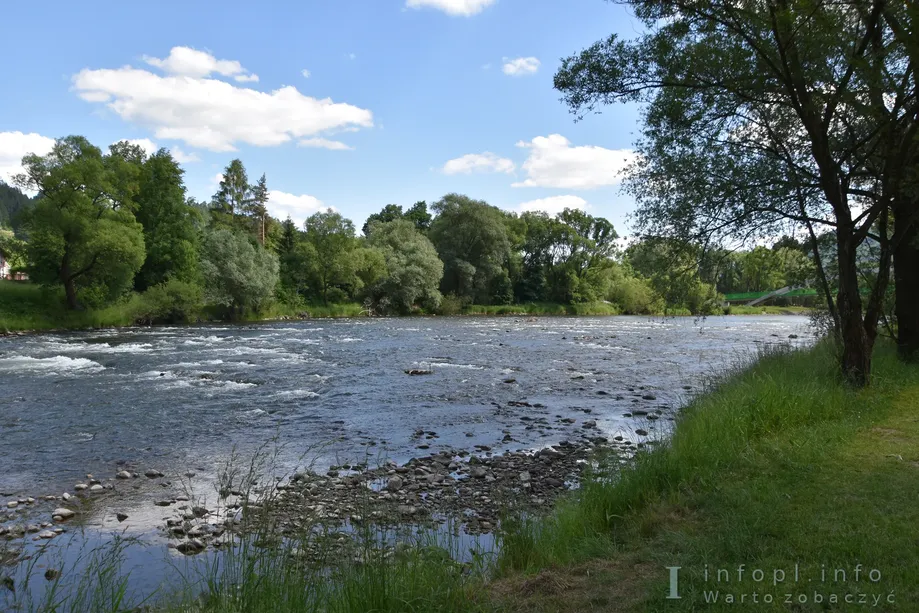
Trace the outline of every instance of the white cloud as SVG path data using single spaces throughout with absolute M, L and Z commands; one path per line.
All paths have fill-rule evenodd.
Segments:
M 310 78 L 311 74 L 311 73 L 308 69 L 304 69 L 301 71 L 301 75 L 305 78 Z
M 629 149 L 613 150 L 595 146 L 584 146 L 572 147 L 570 141 L 562 135 L 554 134 L 546 137 L 536 137 L 530 143 L 520 141 L 516 146 L 530 149 L 529 156 L 522 166 L 527 173 L 527 178 L 522 182 L 513 183 L 512 187 L 545 187 L 575 189 L 588 189 L 619 184 L 623 177 L 623 172 L 636 158 L 636 154 Z
M 461 157 L 449 160 L 443 167 L 442 170 L 446 175 L 465 174 L 469 174 L 475 172 L 493 172 L 510 173 L 515 170 L 515 165 L 512 160 L 500 157 L 493 153 L 489 152 L 485 152 L 481 154 L 468 154 Z
M 333 150 L 350 150 L 353 148 L 339 141 L 336 141 L 323 138 L 310 138 L 298 141 L 298 145 L 303 147 L 322 148 Z
M 347 58 L 351 60 L 355 60 L 357 56 L 355 53 L 350 53 L 346 55 Z
M 23 157 L 28 154 L 47 155 L 56 143 L 54 139 L 35 133 L 24 134 L 18 131 L 13 132 L 0 132 L 0 180 L 11 184 L 13 176 L 23 172 L 21 161 Z
M 142 58 L 147 64 L 161 69 L 169 75 L 203 78 L 215 73 L 227 77 L 232 77 L 238 82 L 258 81 L 258 76 L 250 73 L 236 60 L 218 60 L 210 53 L 183 46 L 172 47 L 168 57 L 164 59 L 146 56 Z
M 224 176 L 223 173 L 217 173 L 217 174 L 213 176 L 210 180 L 210 184 L 215 187 L 218 187 L 220 183 L 224 180 Z
M 496 0 L 406 0 L 406 7 L 417 9 L 427 7 L 443 11 L 445 13 L 452 16 L 463 16 L 467 17 L 475 15 L 496 2 Z
M 169 150 L 175 160 L 181 164 L 184 163 L 200 162 L 200 157 L 194 152 L 186 152 L 176 145 Z
M 534 74 L 538 71 L 541 63 L 536 57 L 523 57 L 511 59 L 503 58 L 504 63 L 502 69 L 505 75 L 520 76 Z
M 308 195 L 297 195 L 275 190 L 270 190 L 267 208 L 271 215 L 283 221 L 289 216 L 301 229 L 306 218 L 316 212 L 329 208 L 318 198 Z
M 201 76 L 177 75 L 160 76 L 145 70 L 128 66 L 116 69 L 84 69 L 73 77 L 73 88 L 82 99 L 92 103 L 103 103 L 123 120 L 151 127 L 156 138 L 181 141 L 189 146 L 219 152 L 235 151 L 238 142 L 257 146 L 275 146 L 300 138 L 316 136 L 325 131 L 353 127 L 373 127 L 372 112 L 349 104 L 305 96 L 292 86 L 286 86 L 268 93 Z M 172 70 L 193 71 L 194 66 L 172 66 Z M 212 69 L 197 67 L 196 74 Z M 237 68 L 220 68 L 225 72 L 232 72 Z
M 587 208 L 587 202 L 582 198 L 572 195 L 561 195 L 538 199 L 522 203 L 516 207 L 516 211 L 521 213 L 526 212 L 543 211 L 553 216 L 561 212 L 566 208 L 583 210 Z

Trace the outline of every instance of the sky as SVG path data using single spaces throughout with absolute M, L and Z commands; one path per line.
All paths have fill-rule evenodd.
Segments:
M 361 226 L 365 217 L 392 202 L 407 207 L 420 199 L 431 203 L 454 191 L 512 211 L 543 210 L 554 214 L 568 205 L 611 220 L 621 236 L 628 234 L 627 216 L 635 205 L 618 187 L 639 130 L 639 108 L 629 105 L 610 106 L 577 122 L 551 84 L 562 59 L 614 33 L 630 39 L 639 33 L 640 23 L 622 6 L 600 0 L 302 0 L 298 2 L 183 1 L 129 2 L 48 0 L 8 3 L 4 11 L 4 41 L 8 52 L 0 62 L 5 86 L 0 101 L 0 179 L 10 181 L 25 153 L 46 154 L 56 138 L 79 133 L 103 149 L 120 140 L 134 140 L 150 151 L 165 146 L 183 166 L 189 195 L 207 201 L 216 190 L 221 172 L 234 157 L 242 159 L 252 183 L 265 172 L 271 195 L 269 212 L 282 219 L 289 215 L 299 223 L 316 210 L 332 207 Z

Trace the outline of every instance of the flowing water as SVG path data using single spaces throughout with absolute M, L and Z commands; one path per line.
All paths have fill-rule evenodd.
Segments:
M 173 475 L 195 470 L 202 479 L 215 474 L 234 449 L 244 457 L 275 436 L 282 446 L 280 465 L 293 468 L 305 454 L 326 466 L 368 457 L 405 460 L 412 456 L 485 444 L 495 451 L 536 448 L 582 435 L 581 422 L 589 414 L 603 434 L 631 436 L 639 421 L 623 415 L 635 407 L 637 389 L 645 396 L 643 407 L 678 408 L 711 376 L 770 343 L 806 344 L 812 341 L 806 318 L 793 316 L 725 316 L 705 319 L 626 317 L 578 318 L 433 318 L 330 320 L 238 326 L 155 327 L 0 338 L 0 524 L 21 518 L 24 509 L 5 510 L 5 500 L 26 496 L 61 495 L 90 473 L 107 480 L 123 467 L 140 472 L 151 467 Z M 158 515 L 137 505 L 131 509 L 137 529 L 150 531 Z M 95 534 L 123 527 L 99 518 Z M 548 424 L 537 428 L 522 416 L 546 417 Z M 132 488 L 123 488 L 125 498 L 116 504 L 129 509 Z M 410 369 L 432 371 L 424 376 L 408 376 Z

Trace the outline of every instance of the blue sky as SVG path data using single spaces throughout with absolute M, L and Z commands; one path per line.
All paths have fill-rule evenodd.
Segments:
M 4 7 L 5 38 L 4 78 L 6 95 L 0 97 L 0 178 L 7 180 L 24 153 L 48 148 L 53 138 L 80 133 L 102 148 L 120 139 L 135 139 L 169 148 L 183 164 L 190 195 L 203 199 L 215 192 L 217 175 L 234 156 L 242 159 L 252 180 L 266 172 L 275 216 L 302 218 L 321 207 L 332 206 L 361 225 L 366 216 L 388 203 L 432 202 L 449 192 L 460 192 L 509 210 L 574 205 L 610 219 L 622 235 L 632 200 L 618 192 L 618 172 L 627 161 L 638 130 L 638 108 L 618 105 L 576 123 L 551 85 L 559 60 L 614 32 L 631 38 L 640 25 L 623 7 L 597 0 L 306 0 L 299 2 L 171 1 L 151 3 L 53 0 L 40 3 L 17 2 Z

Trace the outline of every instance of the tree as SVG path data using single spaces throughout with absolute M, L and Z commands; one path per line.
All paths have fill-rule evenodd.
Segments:
M 502 303 L 510 302 L 512 295 L 508 291 L 510 283 L 506 267 L 511 254 L 503 212 L 483 201 L 475 200 L 459 194 L 448 194 L 432 206 L 437 215 L 431 226 L 430 237 L 444 264 L 444 274 L 441 286 L 443 293 L 451 293 L 468 300 L 485 303 L 496 301 Z
M 330 297 L 340 298 L 340 292 L 329 293 L 333 287 L 345 292 L 356 284 L 356 264 L 351 253 L 356 248 L 355 230 L 352 222 L 333 210 L 329 209 L 323 212 L 318 212 L 307 218 L 304 224 L 306 241 L 311 245 L 315 253 L 314 285 L 320 298 L 328 304 Z
M 248 209 L 250 186 L 245 168 L 241 160 L 235 158 L 225 169 L 219 185 L 219 189 L 213 198 L 213 209 L 228 216 L 245 214 Z
M 7 263 L 11 272 L 17 272 L 26 269 L 27 265 L 26 256 L 26 243 L 22 240 L 16 237 L 12 230 L 8 230 L 0 226 L 0 254 Z
M 198 233 L 195 224 L 197 214 L 193 208 L 186 203 L 185 188 L 183 181 L 184 172 L 166 149 L 161 149 L 142 162 L 138 194 L 135 199 L 137 207 L 135 217 L 143 227 L 146 258 L 134 282 L 136 290 L 142 291 L 171 279 L 187 282 L 196 282 L 198 273 Z
M 426 201 L 417 201 L 404 213 L 403 218 L 413 223 L 420 232 L 427 232 L 431 227 L 432 217 L 428 210 Z
M 228 308 L 233 316 L 241 316 L 246 309 L 257 311 L 273 298 L 274 289 L 279 279 L 277 257 L 243 235 L 223 229 L 205 231 L 202 241 L 201 268 L 205 289 L 205 299 L 210 303 Z
M 298 231 L 295 224 L 289 215 L 282 224 L 282 234 L 276 248 L 279 254 L 283 254 L 291 252 L 298 242 Z
M 672 239 L 660 238 L 649 238 L 631 245 L 626 251 L 626 261 L 631 268 L 648 281 L 656 293 L 663 298 L 667 306 L 679 309 L 684 308 L 695 314 L 709 314 L 714 312 L 721 301 L 714 286 L 703 281 L 699 273 L 700 248 L 696 245 Z
M 413 222 L 406 219 L 383 222 L 372 222 L 367 243 L 382 253 L 385 264 L 385 275 L 374 284 L 368 284 L 370 297 L 386 312 L 391 310 L 402 314 L 411 312 L 416 305 L 432 310 L 439 306 L 442 297 L 438 289 L 443 275 L 444 266 L 430 240 L 420 233 Z
M 247 206 L 247 211 L 251 217 L 255 220 L 258 230 L 257 235 L 262 246 L 265 246 L 266 240 L 266 226 L 268 218 L 267 203 L 269 199 L 269 193 L 266 181 L 266 176 L 264 173 L 257 183 L 251 190 L 251 194 Z
M 629 184 L 639 201 L 638 229 L 705 244 L 780 234 L 791 225 L 806 229 L 814 238 L 816 225 L 835 230 L 838 289 L 835 298 L 824 288 L 841 340 L 840 366 L 847 380 L 858 386 L 869 382 L 872 350 L 889 272 L 891 250 L 901 238 L 891 235 L 890 203 L 904 194 L 908 183 L 902 161 L 916 158 L 916 81 L 904 48 L 884 19 L 885 0 L 814 3 L 809 0 L 765 0 L 759 2 L 668 0 L 629 0 L 648 32 L 631 42 L 613 36 L 564 61 L 554 80 L 569 107 L 578 114 L 609 102 L 639 100 L 647 103 L 639 160 Z M 859 291 L 857 248 L 873 233 L 880 243 L 877 277 L 864 304 Z M 899 216 L 906 228 L 913 220 Z
M 6 184 L 0 179 L 0 226 L 12 228 L 13 230 L 18 232 L 20 228 L 20 214 L 28 210 L 33 203 L 33 199 L 28 196 L 15 187 Z
M 372 213 L 362 227 L 362 234 L 369 237 L 370 225 L 375 222 L 385 223 L 399 219 L 402 219 L 404 215 L 402 207 L 400 205 L 392 204 L 388 204 L 378 213 Z
M 68 306 L 77 310 L 80 299 L 91 304 L 101 304 L 116 298 L 129 288 L 145 257 L 143 230 L 133 214 L 139 167 L 118 154 L 115 149 L 107 156 L 80 135 L 58 139 L 50 153 L 44 156 L 29 154 L 22 161 L 25 172 L 15 179 L 22 188 L 39 192 L 39 199 L 25 220 L 29 235 L 29 274 L 33 280 L 50 285 L 61 284 L 64 288 Z

